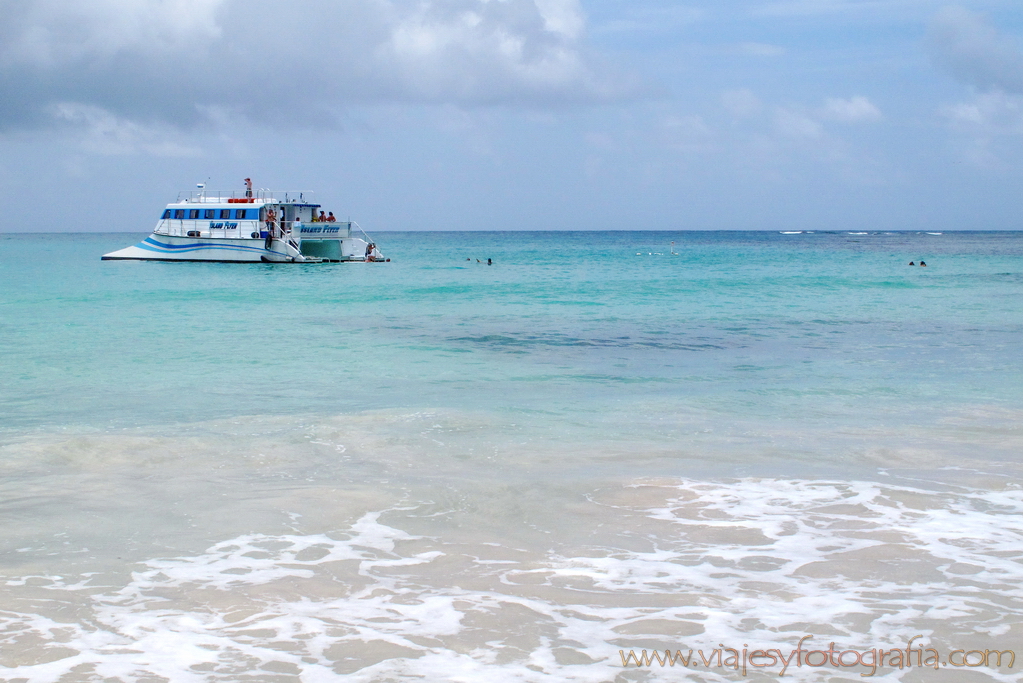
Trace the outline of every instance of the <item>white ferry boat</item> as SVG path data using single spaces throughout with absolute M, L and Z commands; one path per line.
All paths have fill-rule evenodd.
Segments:
M 274 193 L 267 190 L 253 191 L 250 179 L 246 179 L 246 189 L 240 194 L 206 191 L 204 184 L 197 185 L 198 191 L 180 193 L 176 202 L 167 205 L 151 235 L 137 244 L 102 256 L 103 260 L 190 261 L 233 262 L 308 263 L 353 261 L 362 262 L 388 262 L 361 228 L 351 221 L 328 220 L 321 210 L 321 205 L 306 200 L 303 192 Z M 352 233 L 354 224 L 359 234 Z

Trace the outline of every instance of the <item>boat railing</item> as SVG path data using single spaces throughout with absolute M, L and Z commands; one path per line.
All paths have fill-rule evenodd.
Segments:
M 286 203 L 311 203 L 313 192 L 297 191 L 272 191 L 268 189 L 253 189 L 249 195 L 246 190 L 230 191 L 212 191 L 208 190 L 184 191 L 178 193 L 177 203 L 223 203 L 229 200 L 249 199 L 253 201 L 282 201 Z M 305 198 L 304 194 L 311 194 L 310 198 Z

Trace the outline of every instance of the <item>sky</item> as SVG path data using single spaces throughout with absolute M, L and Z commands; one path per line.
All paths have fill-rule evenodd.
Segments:
M 368 230 L 1023 230 L 1023 4 L 1016 0 L 950 3 L 925 0 L 752 0 L 673 2 L 637 0 L 0 0 L 0 179 L 11 201 L 0 215 L 0 232 L 150 231 L 166 204 L 203 181 L 212 190 L 240 190 L 246 176 L 259 188 L 306 192 L 340 217 L 351 217 Z

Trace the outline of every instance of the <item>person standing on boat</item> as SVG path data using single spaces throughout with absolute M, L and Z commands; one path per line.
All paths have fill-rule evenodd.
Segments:
M 246 178 L 244 181 L 246 185 L 246 189 L 245 198 L 252 198 L 252 182 L 250 178 Z
M 265 219 L 266 230 L 269 237 L 274 237 L 274 226 L 276 214 L 272 208 L 268 208 Z

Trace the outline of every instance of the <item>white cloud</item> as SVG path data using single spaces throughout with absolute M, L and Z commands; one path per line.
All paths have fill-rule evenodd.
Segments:
M 724 91 L 721 96 L 721 102 L 725 109 L 736 119 L 743 119 L 750 118 L 759 114 L 762 108 L 762 104 L 759 98 L 749 89 L 739 89 Z
M 834 98 L 827 98 L 823 111 L 824 115 L 832 119 L 845 122 L 872 122 L 881 120 L 883 117 L 880 109 L 864 96 L 855 96 L 848 99 Z
M 982 16 L 960 7 L 951 7 L 943 10 L 934 17 L 929 28 L 928 41 L 932 58 L 935 63 L 955 77 L 970 85 L 983 89 L 1002 89 L 1010 92 L 1023 93 L 1023 53 L 1019 40 L 1001 33 Z
M 274 0 L 88 0 L 2 0 L 5 20 L 0 27 L 0 127 L 44 125 L 53 118 L 44 113 L 58 102 L 72 101 L 98 108 L 122 120 L 157 121 L 188 127 L 204 120 L 201 111 L 229 110 L 247 118 L 276 125 L 319 125 L 335 120 L 336 112 L 351 104 L 425 102 L 469 105 L 525 103 L 534 107 L 601 102 L 634 95 L 632 82 L 596 65 L 585 44 L 586 20 L 578 0 L 292 0 L 285 7 Z
M 972 100 L 940 107 L 938 113 L 954 136 L 950 143 L 966 162 L 979 167 L 1004 169 L 1016 164 L 1013 159 L 1018 157 L 1014 150 L 1006 147 L 1008 139 L 1023 136 L 1023 50 L 1018 39 L 1000 32 L 983 16 L 959 7 L 952 7 L 940 11 L 931 22 L 928 39 L 934 63 L 964 83 L 976 89 Z
M 683 152 L 691 153 L 711 150 L 713 133 L 702 117 L 695 115 L 667 116 L 662 122 L 662 131 L 664 142 L 667 146 Z
M 938 113 L 945 121 L 951 132 L 955 134 L 951 141 L 952 149 L 969 164 L 986 169 L 1004 169 L 1018 165 L 1018 147 L 1023 135 L 1023 96 L 994 91 L 975 96 L 971 101 L 959 103 L 941 108 Z M 1007 144 L 1014 140 L 1016 144 Z
M 576 0 L 534 0 L 544 21 L 544 28 L 551 32 L 561 34 L 570 39 L 577 39 L 583 31 L 585 22 L 580 3 Z
M 402 13 L 386 41 L 376 48 L 382 64 L 393 68 L 408 92 L 430 100 L 464 100 L 497 101 L 567 93 L 595 95 L 599 89 L 574 40 L 582 33 L 583 19 L 577 3 L 567 0 L 484 2 L 469 0 L 468 2 L 424 3 L 412 11 Z
M 940 113 L 944 116 L 954 130 L 972 135 L 985 137 L 1023 134 L 1023 96 L 1011 95 L 1000 92 L 992 92 L 979 95 L 973 101 L 960 103 L 943 108 Z
M 803 139 L 818 139 L 823 137 L 824 129 L 819 122 L 807 115 L 795 110 L 783 107 L 778 107 L 775 113 L 774 122 L 776 130 L 782 135 L 790 138 Z
M 25 65 L 52 67 L 82 59 L 94 60 L 111 56 L 124 50 L 143 49 L 160 52 L 187 50 L 221 35 L 215 16 L 225 0 L 73 0 L 25 0 L 21 2 L 4 2 L 4 21 L 0 33 L 0 66 Z

